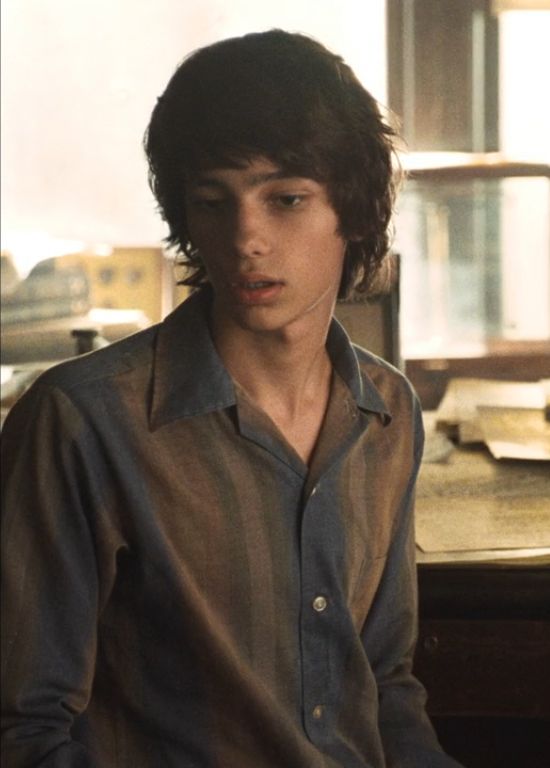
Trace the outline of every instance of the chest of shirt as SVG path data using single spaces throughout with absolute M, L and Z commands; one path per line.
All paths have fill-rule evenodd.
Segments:
M 154 594 L 161 582 L 167 591 L 183 590 L 201 597 L 229 626 L 243 610 L 262 613 L 269 602 L 274 612 L 299 615 L 304 580 L 308 573 L 341 593 L 359 626 L 364 621 L 381 573 L 397 513 L 406 490 L 411 467 L 406 454 L 374 417 L 357 428 L 337 450 L 319 452 L 319 461 L 306 472 L 272 433 L 260 444 L 238 430 L 234 417 L 226 411 L 173 422 L 149 434 L 146 439 L 117 441 L 111 433 L 105 513 L 118 530 L 132 564 L 132 582 L 141 592 Z

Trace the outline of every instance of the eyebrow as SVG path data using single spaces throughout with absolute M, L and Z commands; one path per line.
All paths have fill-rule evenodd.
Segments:
M 253 188 L 269 182 L 277 180 L 305 178 L 288 172 L 283 170 L 278 170 L 272 172 L 260 173 L 254 174 L 246 179 L 246 187 Z M 225 189 L 225 183 L 213 176 L 209 176 L 207 172 L 206 174 L 198 175 L 195 179 L 191 179 L 191 188 L 204 187 L 211 187 L 219 189 Z

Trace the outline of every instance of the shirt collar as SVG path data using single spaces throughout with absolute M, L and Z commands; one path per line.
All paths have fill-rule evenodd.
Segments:
M 208 316 L 211 299 L 211 289 L 206 287 L 194 293 L 160 323 L 154 356 L 153 389 L 150 417 L 150 426 L 154 429 L 171 421 L 227 408 L 235 404 L 236 400 L 233 383 L 214 346 L 208 325 Z
M 159 326 L 153 364 L 153 387 L 150 414 L 150 426 L 154 429 L 177 419 L 225 409 L 236 404 L 236 397 L 234 385 L 213 344 L 208 322 L 208 317 L 212 296 L 211 289 L 207 286 L 197 291 L 175 309 Z M 392 418 L 373 382 L 361 368 L 357 355 L 346 332 L 337 320 L 333 318 L 327 340 L 327 350 L 336 371 L 348 386 L 353 398 L 360 409 L 379 414 L 385 424 Z
M 386 425 L 392 417 L 381 395 L 372 380 L 361 366 L 359 360 L 358 355 L 346 331 L 336 318 L 332 319 L 327 340 L 327 349 L 334 368 L 347 385 L 358 407 L 362 410 L 378 414 Z M 364 353 L 374 360 L 375 358 L 368 353 Z

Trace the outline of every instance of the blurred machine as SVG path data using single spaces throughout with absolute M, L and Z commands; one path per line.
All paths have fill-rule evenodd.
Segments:
M 130 247 L 123 248 L 79 249 L 68 253 L 60 248 L 60 254 L 41 258 L 39 253 L 30 253 L 31 268 L 26 271 L 13 253 L 3 251 L 1 257 L 1 386 L 2 416 L 42 370 L 56 363 L 124 337 L 159 321 L 184 294 L 178 295 L 174 286 L 173 265 L 160 248 Z
M 45 259 L 38 262 L 24 279 L 20 279 L 9 252 L 2 255 L 1 361 L 3 365 L 13 365 L 58 361 L 76 354 L 75 341 L 71 333 L 76 330 L 94 330 L 111 342 L 160 320 L 173 304 L 171 264 L 159 248 L 131 248 L 115 248 L 99 253 L 83 251 Z

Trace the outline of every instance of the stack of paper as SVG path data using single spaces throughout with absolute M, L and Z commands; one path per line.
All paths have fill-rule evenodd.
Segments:
M 436 416 L 437 429 L 455 438 L 462 444 L 485 442 L 495 459 L 508 458 L 550 461 L 550 423 L 545 417 L 550 382 L 546 380 L 539 382 L 515 382 L 467 378 L 450 381 Z

